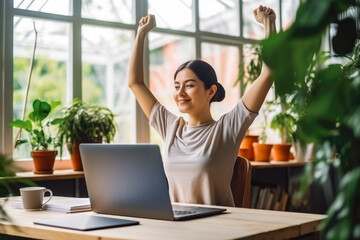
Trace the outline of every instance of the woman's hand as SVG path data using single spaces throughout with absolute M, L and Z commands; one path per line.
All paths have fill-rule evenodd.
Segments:
M 145 34 L 145 35 L 150 32 L 150 31 L 156 27 L 156 23 L 155 16 L 150 14 L 149 14 L 146 16 L 141 18 L 139 22 L 138 30 L 139 34 L 141 32 Z
M 255 18 L 258 22 L 263 24 L 264 26 L 265 24 L 265 22 L 268 18 L 271 22 L 275 22 L 276 18 L 276 15 L 273 9 L 260 5 L 259 7 L 254 10 L 254 14 Z

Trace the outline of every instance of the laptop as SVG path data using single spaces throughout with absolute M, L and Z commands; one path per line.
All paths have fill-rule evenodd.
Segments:
M 185 206 L 178 204 L 171 205 L 168 182 L 165 173 L 159 147 L 153 144 L 80 144 L 80 150 L 86 183 L 91 206 L 93 211 L 98 213 L 156 219 L 167 220 L 182 220 L 219 214 L 227 210 L 225 208 L 197 207 Z

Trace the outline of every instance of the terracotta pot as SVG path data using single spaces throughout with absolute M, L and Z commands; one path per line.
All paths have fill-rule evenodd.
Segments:
M 271 154 L 272 145 L 270 144 L 266 144 L 255 142 L 253 143 L 254 155 L 254 160 L 260 162 L 270 162 L 270 152 Z
M 274 144 L 273 147 L 273 160 L 278 161 L 288 161 L 290 158 L 290 149 L 292 145 L 290 144 Z
M 57 151 L 33 151 L 32 150 L 31 155 L 33 159 L 34 167 L 34 174 L 52 174 L 55 161 L 55 158 L 57 154 Z
M 240 149 L 248 149 L 247 154 L 246 153 L 247 157 L 245 157 L 249 160 L 254 160 L 254 154 L 253 145 L 251 145 L 255 142 L 258 142 L 258 136 L 252 135 L 245 135 L 243 141 L 241 142 Z
M 246 148 L 239 148 L 238 155 L 239 156 L 246 158 L 247 158 L 248 149 Z
M 80 152 L 79 147 L 80 143 L 68 143 L 67 146 L 69 152 L 71 156 L 71 160 L 73 169 L 75 171 L 82 171 L 83 169 Z

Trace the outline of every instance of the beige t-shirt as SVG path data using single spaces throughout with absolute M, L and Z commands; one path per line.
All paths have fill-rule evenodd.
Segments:
M 165 170 L 169 183 L 171 200 L 176 202 L 205 204 L 227 206 L 234 206 L 233 198 L 230 186 L 235 162 L 240 144 L 248 128 L 258 114 L 250 112 L 240 100 L 234 108 L 229 112 L 225 114 L 217 121 L 210 122 L 196 126 L 189 126 L 184 119 L 173 114 L 159 103 L 154 104 L 150 117 L 150 125 L 156 129 L 164 141 L 163 158 Z

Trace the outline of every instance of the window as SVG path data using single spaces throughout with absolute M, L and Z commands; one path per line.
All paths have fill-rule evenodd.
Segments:
M 199 3 L 200 28 L 200 30 L 210 32 L 238 36 L 240 35 L 239 1 L 233 0 L 200 0 Z
M 114 140 L 117 142 L 129 142 L 133 141 L 132 136 L 133 129 L 131 123 L 135 122 L 134 104 L 129 104 L 134 101 L 126 82 L 127 67 L 130 56 L 131 46 L 133 35 L 132 31 L 121 29 L 117 29 L 105 27 L 100 27 L 88 25 L 83 25 L 82 30 L 82 97 L 83 101 L 93 104 L 106 106 L 111 109 L 116 116 L 117 129 L 117 133 Z
M 37 47 L 35 53 L 35 58 L 30 85 L 28 100 L 25 117 L 32 111 L 32 107 L 31 103 L 37 98 L 44 99 L 49 102 L 59 100 L 63 103 L 66 103 L 66 94 L 67 76 L 69 49 L 68 43 L 69 33 L 69 24 L 50 20 L 42 20 L 34 18 L 14 17 L 14 33 L 13 50 L 14 48 L 13 69 L 13 119 L 21 119 L 28 80 L 29 71 L 35 39 L 35 30 L 37 33 Z M 22 146 L 14 151 L 14 158 L 20 158 L 29 157 L 31 147 L 27 144 Z M 13 136 L 17 135 L 20 129 L 13 128 Z M 26 138 L 26 133 L 24 130 L 21 135 Z
M 0 87 L 1 94 L 0 109 L 0 152 L 12 154 L 17 159 L 29 158 L 29 146 L 13 151 L 13 141 L 18 129 L 12 129 L 6 124 L 13 119 L 21 117 L 27 80 L 35 38 L 34 25 L 37 32 L 37 45 L 28 101 L 27 111 L 31 110 L 31 102 L 38 97 L 48 101 L 61 99 L 62 107 L 68 106 L 73 98 L 81 98 L 84 102 L 107 106 L 115 113 L 118 129 L 115 142 L 129 142 L 144 141 L 161 144 L 161 138 L 148 126 L 148 120 L 142 117 L 132 94 L 127 87 L 127 68 L 139 18 L 149 13 L 156 15 L 158 28 L 149 34 L 145 55 L 149 60 L 145 66 L 145 80 L 158 99 L 171 111 L 177 114 L 177 108 L 172 98 L 173 86 L 173 74 L 180 64 L 191 59 L 202 59 L 209 62 L 215 68 L 219 80 L 226 90 L 226 98 L 221 103 L 213 103 L 212 110 L 216 119 L 233 107 L 240 97 L 239 84 L 234 84 L 237 78 L 239 65 L 246 62 L 241 46 L 254 43 L 263 38 L 263 31 L 260 25 L 254 21 L 252 11 L 262 2 L 258 0 L 174 0 L 170 1 L 156 0 L 81 0 L 9 0 L 0 2 L 1 33 L 1 64 L 0 75 L 3 83 Z M 290 0 L 272 0 L 265 3 L 274 8 L 278 16 L 277 25 L 286 28 L 291 22 L 296 9 Z M 283 9 L 284 13 L 280 14 L 279 9 Z M 280 1 L 284 5 L 280 8 Z

